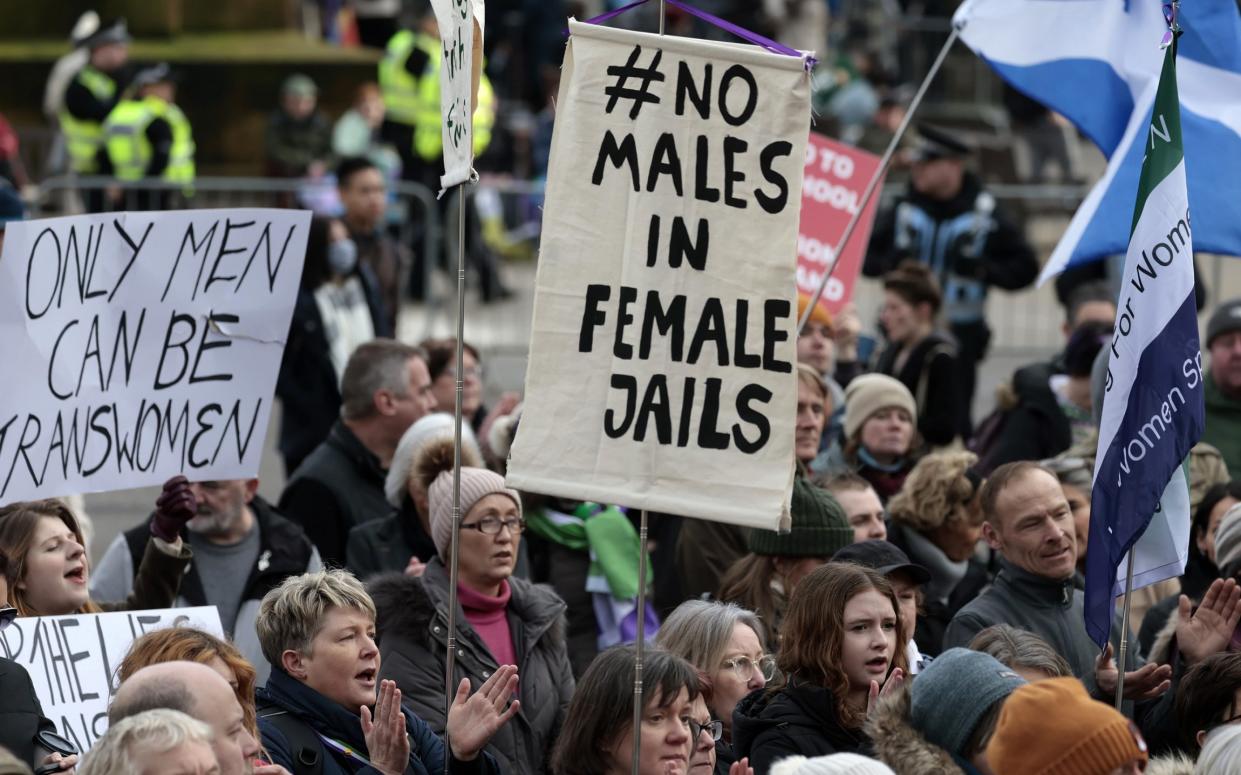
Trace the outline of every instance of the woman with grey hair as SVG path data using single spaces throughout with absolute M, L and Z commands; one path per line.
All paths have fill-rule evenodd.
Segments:
M 671 653 L 683 658 L 708 677 L 711 690 L 708 705 L 712 716 L 722 724 L 721 738 L 716 742 L 716 775 L 726 775 L 735 760 L 731 740 L 733 710 L 741 699 L 752 691 L 763 688 L 775 675 L 775 657 L 766 652 L 757 615 L 735 604 L 692 599 L 678 606 L 661 625 L 655 643 Z
M 969 649 L 990 655 L 1029 682 L 1051 678 L 1073 676 L 1072 671 L 1066 660 L 1043 639 L 1034 633 L 1005 624 L 998 624 L 986 628 L 978 633 L 969 644 Z
M 135 775 L 211 775 L 220 771 L 211 745 L 212 733 L 208 725 L 177 710 L 160 708 L 146 711 L 126 718 L 111 726 L 105 735 L 96 742 L 78 770 L 79 775 L 112 775 L 116 773 L 131 773 Z
M 384 774 L 409 772 L 442 775 L 447 767 L 461 775 L 498 775 L 500 769 L 484 749 L 496 731 L 518 713 L 521 703 L 511 699 L 517 685 L 517 669 L 511 665 L 500 668 L 471 697 L 468 679 L 459 684 L 446 721 L 450 762 L 446 762 L 445 743 L 427 723 L 402 706 L 401 693 L 392 681 L 379 680 L 381 657 L 375 641 L 375 605 L 359 581 L 345 570 L 328 570 L 289 578 L 263 598 L 256 625 L 263 652 L 273 668 L 266 687 L 257 692 L 259 724 L 263 745 L 273 762 L 297 772 L 299 762 L 322 761 L 322 775 L 344 775 L 368 766 Z

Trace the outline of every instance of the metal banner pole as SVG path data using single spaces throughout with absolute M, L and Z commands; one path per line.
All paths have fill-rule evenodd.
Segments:
M 445 686 L 445 720 L 455 697 L 454 677 L 456 652 L 456 639 L 455 634 L 458 591 L 459 561 L 459 533 L 461 521 L 461 466 L 463 375 L 465 296 L 465 258 L 466 182 L 457 186 L 458 225 L 457 236 L 457 311 L 456 324 L 454 438 L 452 496 L 452 532 L 450 555 L 450 583 L 448 607 L 448 623 Z M 451 759 L 451 746 L 445 745 L 445 772 Z
M 634 671 L 633 744 L 632 775 L 639 775 L 641 740 L 641 724 L 644 707 L 643 702 L 644 691 L 643 682 L 643 655 L 645 643 L 645 614 L 647 583 L 647 563 L 648 519 L 647 512 L 644 508 L 640 513 L 637 614 Z
M 902 121 L 888 145 L 875 172 L 864 190 L 860 200 L 832 254 L 832 262 L 827 268 L 817 288 L 798 323 L 798 335 L 803 330 L 822 295 L 831 276 L 838 262 L 838 257 L 852 235 L 868 203 L 878 187 L 878 181 L 882 178 L 890 164 L 896 149 L 908 128 L 914 115 L 930 84 L 945 60 L 949 51 L 959 36 L 959 30 L 955 25 L 914 96 Z
M 1118 677 L 1116 689 L 1115 704 L 1117 711 L 1121 710 L 1123 698 L 1125 671 L 1129 634 L 1129 622 L 1131 598 L 1133 587 L 1134 563 L 1134 548 L 1131 547 L 1128 554 L 1125 591 L 1122 606 L 1121 629 L 1121 637 L 1118 651 L 1117 666 Z
M 640 775 L 641 737 L 641 724 L 643 712 L 644 687 L 643 682 L 643 656 L 645 644 L 645 612 L 647 585 L 647 554 L 648 524 L 647 511 L 643 508 L 640 512 L 639 544 L 637 617 L 634 668 L 634 692 L 632 726 L 633 749 L 632 756 L 632 775 Z M 659 0 L 658 33 L 662 37 L 665 33 L 666 4 L 665 0 Z

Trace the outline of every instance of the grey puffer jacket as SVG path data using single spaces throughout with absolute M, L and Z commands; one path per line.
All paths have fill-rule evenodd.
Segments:
M 518 661 L 520 712 L 497 732 L 485 750 L 496 758 L 503 772 L 518 775 L 539 775 L 547 771 L 551 751 L 575 687 L 565 639 L 565 604 L 549 589 L 511 576 L 508 620 Z M 448 570 L 438 557 L 431 561 L 421 579 L 394 573 L 377 576 L 367 585 L 376 605 L 382 678 L 394 680 L 414 712 L 440 734 L 445 730 L 444 699 L 444 671 L 447 643 Z M 479 635 L 473 630 L 458 603 L 454 685 L 468 677 L 474 691 L 500 667 Z

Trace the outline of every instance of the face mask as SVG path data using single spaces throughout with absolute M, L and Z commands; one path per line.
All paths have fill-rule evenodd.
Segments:
M 342 277 L 349 275 L 357 265 L 357 249 L 353 240 L 347 238 L 328 244 L 327 258 L 329 266 L 334 275 Z

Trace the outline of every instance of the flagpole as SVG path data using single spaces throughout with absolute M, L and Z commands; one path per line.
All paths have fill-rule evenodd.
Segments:
M 639 513 L 639 541 L 637 613 L 634 665 L 634 689 L 632 723 L 633 750 L 632 755 L 632 775 L 640 775 L 641 745 L 641 725 L 644 707 L 643 663 L 645 642 L 645 615 L 647 584 L 647 564 L 648 518 L 647 512 L 644 507 Z M 665 34 L 666 0 L 659 0 L 658 23 L 658 33 L 661 37 Z
M 640 775 L 641 741 L 641 724 L 644 707 L 643 661 L 645 642 L 645 615 L 647 584 L 648 515 L 645 508 L 640 510 L 637 613 L 634 667 L 634 692 L 632 722 L 633 751 L 632 756 L 632 775 Z M 658 23 L 658 34 L 662 37 L 665 33 L 666 0 L 659 0 Z
M 450 577 L 447 619 L 447 649 L 445 673 L 445 719 L 447 719 L 455 696 L 454 680 L 456 649 L 456 621 L 459 569 L 459 535 L 461 520 L 461 455 L 463 408 L 465 285 L 465 259 L 466 181 L 457 186 L 458 221 L 457 262 L 457 314 L 456 323 L 454 437 L 452 489 L 452 530 L 450 546 Z M 451 745 L 445 745 L 445 772 L 448 771 L 451 758 Z
M 634 670 L 634 699 L 632 720 L 633 730 L 632 775 L 640 775 L 641 739 L 641 723 L 644 709 L 643 702 L 644 693 L 643 678 L 643 657 L 645 641 L 645 609 L 646 605 L 648 521 L 647 511 L 643 508 L 640 512 L 637 610 Z
M 857 227 L 861 217 L 889 166 L 896 150 L 932 81 L 944 62 L 948 53 L 960 34 L 958 26 L 954 24 L 951 32 L 912 99 L 905 115 L 889 143 L 878 166 L 870 179 L 833 252 L 831 261 L 796 327 L 799 335 L 803 330 L 820 299 L 838 262 L 839 255 Z
M 1129 622 L 1131 598 L 1133 586 L 1135 547 L 1131 547 L 1128 554 L 1125 590 L 1122 604 L 1121 635 L 1118 652 L 1117 669 L 1118 676 L 1115 699 L 1116 710 L 1120 711 L 1123 701 L 1125 670 L 1129 636 Z

